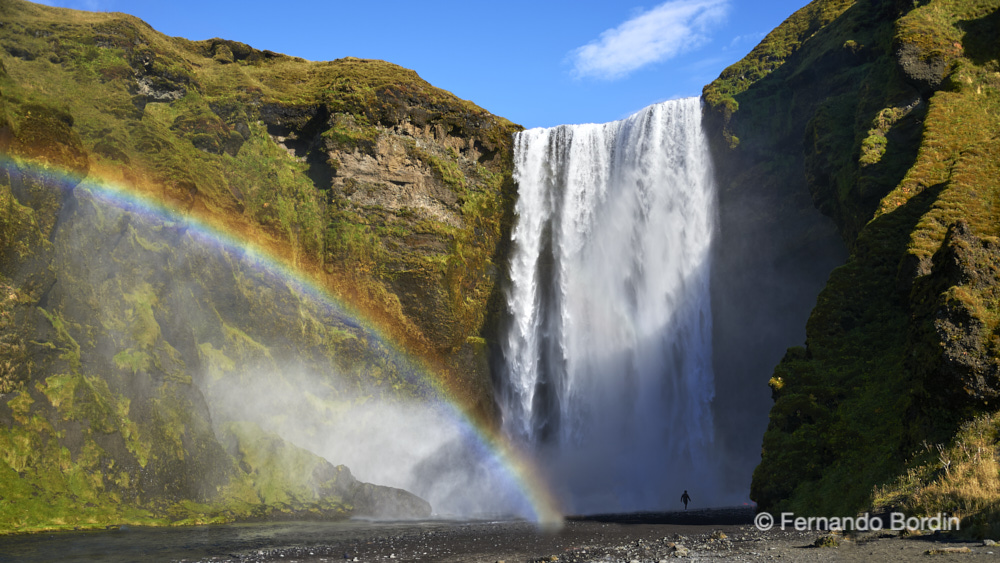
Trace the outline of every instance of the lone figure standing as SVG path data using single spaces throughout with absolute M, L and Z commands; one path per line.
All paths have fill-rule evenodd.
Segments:
M 681 500 L 684 504 L 684 508 L 686 511 L 688 503 L 692 500 L 688 493 L 686 489 L 681 497 Z

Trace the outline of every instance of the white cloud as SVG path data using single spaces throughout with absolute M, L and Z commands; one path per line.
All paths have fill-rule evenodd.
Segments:
M 644 66 L 668 59 L 680 53 L 696 48 L 708 41 L 707 33 L 712 26 L 723 21 L 729 8 L 728 0 L 670 0 L 623 23 L 617 27 L 602 32 L 598 39 L 571 52 L 570 56 L 574 64 L 574 74 L 579 77 L 592 77 L 611 80 L 620 78 Z

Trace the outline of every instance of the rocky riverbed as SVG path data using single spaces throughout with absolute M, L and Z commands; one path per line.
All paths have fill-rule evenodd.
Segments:
M 955 539 L 945 534 L 911 535 L 901 536 L 895 532 L 837 535 L 817 531 L 805 532 L 774 530 L 763 532 L 752 525 L 752 511 L 739 509 L 569 519 L 559 531 L 544 532 L 525 522 L 479 522 L 407 531 L 396 527 L 385 534 L 372 533 L 343 540 L 335 538 L 309 546 L 259 548 L 206 559 L 186 559 L 182 561 L 296 562 L 309 563 L 343 561 L 371 563 L 422 562 L 505 563 L 563 562 L 567 563 L 606 562 L 642 563 L 679 560 L 768 561 L 965 561 L 985 559 L 995 560 L 1000 554 L 1000 547 L 981 542 Z

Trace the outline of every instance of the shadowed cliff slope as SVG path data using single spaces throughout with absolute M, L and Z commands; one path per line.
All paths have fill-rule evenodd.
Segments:
M 793 183 L 807 188 L 816 207 L 834 220 L 851 253 L 847 263 L 833 271 L 808 320 L 805 346 L 789 349 L 770 380 L 774 403 L 751 493 L 763 509 L 822 515 L 851 514 L 866 509 L 956 513 L 983 534 L 998 506 L 996 399 L 998 384 L 996 254 L 1000 87 L 997 42 L 999 3 L 992 1 L 937 0 L 916 2 L 818 0 L 793 15 L 747 56 L 704 90 L 719 159 L 734 157 L 748 172 L 745 180 L 738 169 L 725 168 L 722 177 L 738 190 L 747 189 L 769 168 L 773 184 Z
M 414 72 L 380 61 L 310 62 L 220 39 L 193 41 L 163 36 L 133 16 L 56 9 L 17 0 L 0 0 L 0 272 L 0 531 L 115 524 L 217 521 L 286 515 L 336 517 L 352 514 L 427 515 L 430 507 L 406 492 L 357 483 L 348 470 L 293 446 L 253 424 L 218 418 L 214 401 L 231 390 L 247 386 L 248 373 L 266 374 L 271 398 L 295 393 L 298 382 L 284 377 L 290 371 L 319 374 L 316 389 L 301 394 L 318 413 L 368 401 L 434 397 L 434 387 L 397 355 L 397 347 L 416 353 L 463 408 L 487 422 L 494 416 L 484 333 L 496 299 L 495 284 L 512 213 L 511 134 L 517 127 L 421 80 Z M 148 202 L 135 208 L 124 207 L 88 180 L 115 184 Z M 191 224 L 203 225 L 250 245 L 251 251 L 205 239 Z M 304 285 L 292 285 L 279 271 L 262 268 L 254 253 L 273 256 Z M 311 283 L 352 306 L 350 312 L 307 293 Z

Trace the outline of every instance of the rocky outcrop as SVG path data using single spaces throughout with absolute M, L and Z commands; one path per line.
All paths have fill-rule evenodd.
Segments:
M 264 432 L 254 423 L 227 424 L 221 439 L 242 468 L 253 477 L 254 491 L 264 500 L 256 516 L 260 517 L 317 518 L 342 518 L 345 513 L 377 519 L 417 519 L 430 517 L 432 512 L 430 504 L 407 491 L 358 481 L 347 467 L 342 465 L 335 466 L 326 460 L 288 443 L 275 434 Z
M 995 240 L 981 238 L 975 235 L 966 221 L 960 220 L 949 227 L 939 250 L 933 258 L 934 269 L 921 279 L 914 289 L 915 315 L 924 321 L 913 327 L 911 348 L 922 352 L 912 358 L 908 369 L 924 375 L 937 398 L 947 397 L 952 405 L 966 403 L 981 407 L 1000 397 L 1000 339 L 997 335 L 998 326 L 989 310 L 993 303 L 1000 302 L 998 271 L 1000 267 L 1000 247 Z
M 379 519 L 425 519 L 431 516 L 431 504 L 404 490 L 390 487 L 382 487 L 356 481 L 347 497 L 355 507 L 356 514 Z
M 918 45 L 911 43 L 901 43 L 896 50 L 896 59 L 902 72 L 910 83 L 919 89 L 924 96 L 929 95 L 940 88 L 952 62 L 957 58 L 958 53 L 949 57 L 937 55 L 928 55 Z M 960 46 L 956 45 L 957 52 Z

